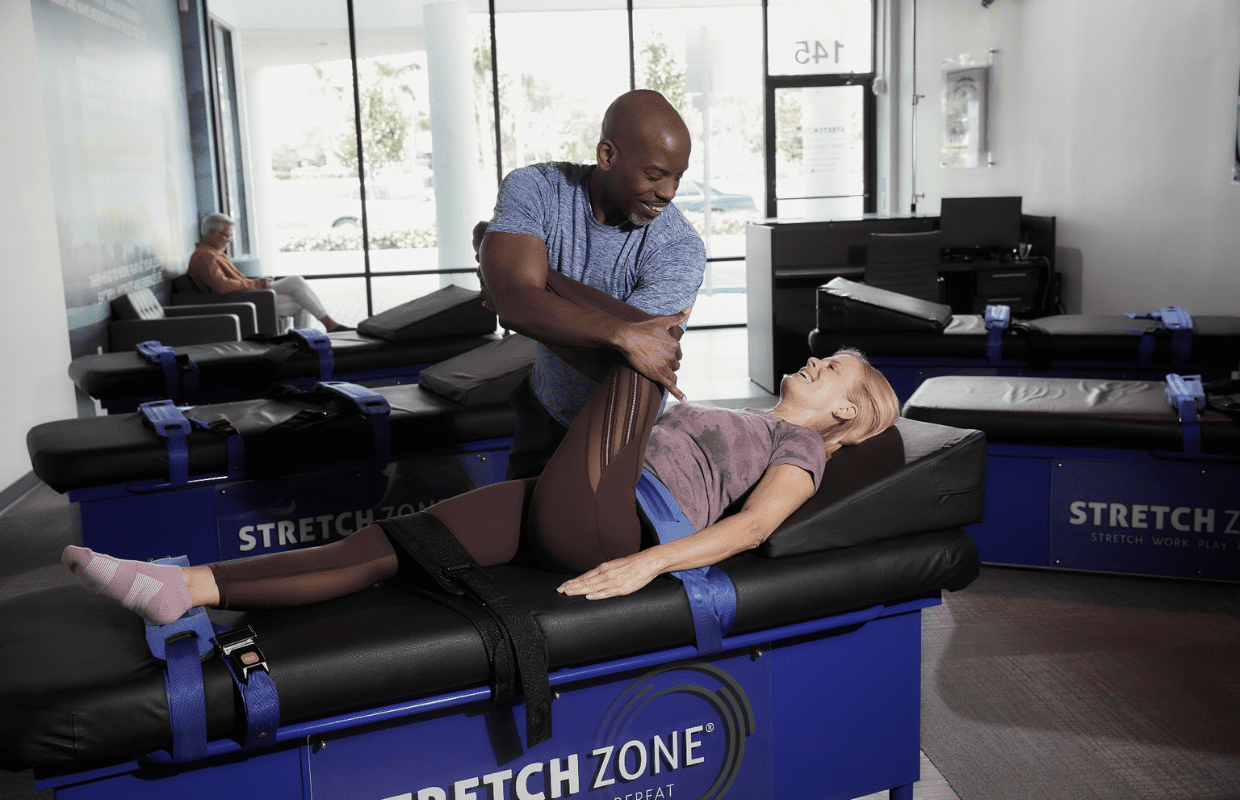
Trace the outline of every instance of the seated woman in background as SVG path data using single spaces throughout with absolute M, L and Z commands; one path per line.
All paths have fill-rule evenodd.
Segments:
M 675 404 L 659 417 L 663 389 L 608 353 L 598 357 L 611 360 L 595 393 L 539 478 L 491 484 L 439 503 L 420 513 L 423 523 L 446 526 L 480 565 L 489 566 L 512 561 L 523 536 L 541 568 L 579 574 L 557 587 L 561 593 L 597 599 L 633 593 L 660 574 L 711 565 L 761 543 L 817 490 L 827 458 L 841 446 L 856 444 L 889 428 L 900 414 L 896 395 L 883 375 L 854 350 L 842 350 L 827 359 L 810 358 L 805 367 L 782 380 L 779 403 L 769 411 L 695 407 L 687 403 Z M 379 522 L 328 545 L 188 568 L 117 559 L 74 546 L 66 547 L 62 560 L 89 590 L 114 600 L 157 625 L 169 622 L 196 606 L 236 609 L 267 609 L 309 604 L 354 592 L 414 568 Z M 697 532 L 671 542 L 644 547 L 634 487 L 644 468 L 667 487 Z M 644 313 L 557 273 L 549 273 L 548 290 L 632 320 Z M 753 488 L 739 512 L 723 518 L 724 510 Z
M 225 251 L 232 234 L 233 218 L 216 211 L 205 218 L 200 227 L 202 238 L 197 244 L 188 264 L 187 273 L 197 288 L 202 292 L 223 295 L 239 291 L 271 288 L 276 291 L 276 316 L 281 317 L 293 317 L 293 327 L 308 327 L 310 315 L 320 320 L 328 332 L 354 330 L 335 321 L 328 313 L 315 292 L 302 276 L 289 276 L 278 278 L 247 278 L 237 269 Z

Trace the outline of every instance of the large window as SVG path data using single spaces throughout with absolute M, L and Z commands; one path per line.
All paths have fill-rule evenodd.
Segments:
M 745 324 L 744 224 L 770 216 L 840 216 L 873 210 L 872 3 L 861 0 L 600 0 L 586 4 L 547 0 L 472 0 L 442 4 L 392 3 L 385 0 L 275 0 L 231 6 L 229 18 L 212 21 L 217 149 L 228 168 L 217 171 L 224 207 L 240 218 L 237 248 L 264 275 L 300 274 L 313 281 L 335 318 L 349 324 L 450 283 L 477 286 L 468 229 L 490 216 L 499 180 L 515 167 L 548 160 L 593 162 L 603 112 L 611 100 L 630 88 L 657 88 L 680 110 L 693 137 L 693 156 L 675 202 L 703 237 L 708 252 L 708 271 L 690 326 Z

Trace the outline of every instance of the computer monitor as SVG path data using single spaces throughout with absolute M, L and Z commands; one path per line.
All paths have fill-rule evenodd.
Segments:
M 1021 210 L 1021 196 L 1009 197 L 942 197 L 940 217 L 940 246 L 950 254 L 980 253 L 995 255 L 1001 255 L 1016 250 L 1020 242 Z

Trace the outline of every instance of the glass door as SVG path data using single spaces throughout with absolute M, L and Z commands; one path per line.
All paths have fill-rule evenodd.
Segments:
M 871 213 L 876 209 L 875 182 L 876 145 L 873 136 L 876 112 L 875 97 L 871 89 L 874 76 L 874 3 L 854 0 L 769 0 L 767 11 L 767 63 L 766 92 L 768 216 L 786 218 L 838 219 Z

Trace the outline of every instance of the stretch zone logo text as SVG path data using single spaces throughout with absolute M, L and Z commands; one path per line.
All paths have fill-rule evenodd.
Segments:
M 428 787 L 386 800 L 547 800 L 571 797 L 581 792 L 580 756 L 573 753 L 565 758 L 527 764 L 515 773 L 510 769 L 456 781 L 450 788 Z M 701 746 L 700 736 L 714 730 L 714 724 L 709 723 L 671 732 L 666 741 L 660 736 L 653 736 L 650 741 L 632 740 L 617 748 L 613 745 L 598 748 L 589 753 L 588 758 L 597 760 L 588 774 L 592 774 L 587 790 L 596 791 L 619 783 L 626 784 L 648 775 L 653 776 L 704 763 L 706 758 L 693 752 Z M 634 794 L 617 793 L 619 797 L 647 800 L 661 800 L 672 797 L 674 784 L 670 783 Z
M 1219 533 L 1240 535 L 1240 509 L 1224 509 L 1219 515 L 1214 508 L 1173 507 L 1157 505 L 1113 503 L 1078 500 L 1070 504 L 1068 524 L 1103 526 L 1114 528 L 1146 529 L 1158 531 L 1171 530 L 1186 533 L 1215 533 L 1217 528 Z

